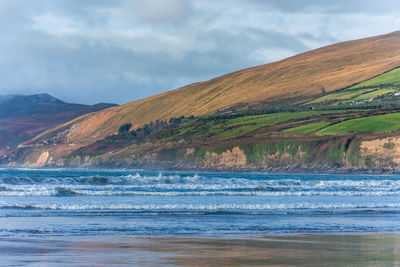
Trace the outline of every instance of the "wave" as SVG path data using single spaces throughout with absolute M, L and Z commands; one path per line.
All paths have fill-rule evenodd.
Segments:
M 332 179 L 332 177 L 323 177 L 323 179 L 319 176 L 310 176 L 306 179 L 284 177 L 279 179 L 268 177 L 261 179 L 256 179 L 237 177 L 212 176 L 192 174 L 163 174 L 153 175 L 140 173 L 132 174 L 120 174 L 110 173 L 110 177 L 106 175 L 78 176 L 74 177 L 68 173 L 68 177 L 48 177 L 45 172 L 42 177 L 16 177 L 10 176 L 0 177 L 0 197 L 50 196 L 61 197 L 88 196 L 261 196 L 271 197 L 298 196 L 395 196 L 400 195 L 400 180 L 386 177 L 382 179 L 372 179 L 368 176 L 354 180 L 346 179 Z
M 224 216 L 222 215 L 238 216 L 242 215 L 249 216 L 307 216 L 311 215 L 320 216 L 328 216 L 332 215 L 336 216 L 345 215 L 396 215 L 400 214 L 400 210 L 397 209 L 363 208 L 357 209 L 333 210 L 321 210 L 323 209 L 309 210 L 300 209 L 294 210 L 242 210 L 238 211 L 230 210 L 102 210 L 100 214 L 97 210 L 70 210 L 66 209 L 62 210 L 36 209 L 42 212 L 37 212 L 4 214 L 0 215 L 0 218 L 43 217 L 111 217 L 118 218 L 116 217 L 151 216 Z M 25 210 L 35 210 L 33 207 L 20 207 L 14 209 Z M 46 211 L 45 213 L 41 211 Z
M 44 188 L 40 190 L 33 188 L 29 190 L 14 190 L 0 191 L 0 197 L 16 197 L 39 196 L 73 197 L 76 196 L 155 196 L 165 197 L 170 196 L 170 197 L 189 196 L 248 196 L 271 197 L 290 197 L 313 196 L 341 196 L 345 197 L 360 196 L 400 196 L 400 191 L 368 191 L 364 192 L 342 191 L 314 191 L 292 192 L 278 192 L 246 191 L 187 191 L 189 192 L 175 191 L 162 192 L 156 191 L 142 191 L 120 190 L 103 190 L 83 189 L 59 188 Z
M 237 185 L 260 186 L 264 185 L 269 187 L 269 185 L 286 187 L 287 186 L 305 186 L 316 187 L 339 186 L 355 187 L 376 185 L 379 186 L 391 184 L 400 186 L 400 179 L 324 179 L 273 179 L 268 177 L 261 179 L 255 179 L 235 177 L 211 177 L 195 175 L 181 175 L 177 174 L 171 175 L 166 175 L 160 174 L 156 176 L 149 176 L 136 173 L 137 174 L 102 176 L 98 175 L 86 176 L 49 177 L 32 177 L 28 176 L 18 177 L 10 176 L 0 177 L 0 184 L 44 184 L 48 185 L 55 184 L 91 184 L 95 185 L 110 184 L 167 184 L 177 184 L 206 184 L 210 185 L 215 184 L 226 184 L 232 186 Z M 312 178 L 319 178 L 318 175 Z
M 277 204 L 209 204 L 205 205 L 201 204 L 137 204 L 58 204 L 54 203 L 38 204 L 26 204 L 0 203 L 0 209 L 26 209 L 49 210 L 87 211 L 106 210 L 155 211 L 228 211 L 259 210 L 304 210 L 308 209 L 313 210 L 355 209 L 395 209 L 400 208 L 400 203 L 381 203 L 377 204 L 371 203 L 357 203 L 319 204 L 304 202 L 306 203 L 286 204 L 281 203 Z
M 400 190 L 400 180 L 390 179 L 342 180 L 323 180 L 279 179 L 259 179 L 237 178 L 205 177 L 206 176 L 190 175 L 185 176 L 179 175 L 166 175 L 160 174 L 157 176 L 147 176 L 138 173 L 134 175 L 104 176 L 57 177 L 0 177 L 0 186 L 9 185 L 44 185 L 48 186 L 65 185 L 115 185 L 136 186 L 141 188 L 160 189 L 190 189 L 194 190 L 227 189 L 250 189 L 270 191 L 293 189 L 305 190 L 308 189 L 320 189 L 329 188 L 333 189 L 362 190 L 370 190 L 376 188 L 383 190 L 388 188 Z
M 400 195 L 400 184 L 389 182 L 383 182 L 379 185 L 374 181 L 367 185 L 361 186 L 355 186 L 351 188 L 345 185 L 330 184 L 323 186 L 313 186 L 305 185 L 289 186 L 283 187 L 281 184 L 278 186 L 271 184 L 267 186 L 258 184 L 240 184 L 236 183 L 200 184 L 129 184 L 125 185 L 96 183 L 96 185 L 92 184 L 52 184 L 47 185 L 43 184 L 0 184 L 0 196 L 95 196 L 272 196 L 280 197 L 283 196 L 393 196 Z
M 114 177 L 92 176 L 87 177 L 58 177 L 57 178 L 51 177 L 0 177 L 0 183 L 4 184 L 13 185 L 43 185 L 41 184 L 50 185 L 67 184 L 98 185 L 115 184 L 117 183 L 126 184 L 128 180 L 124 177 Z
M 132 184 L 155 185 L 159 184 L 168 185 L 203 185 L 208 186 L 224 184 L 231 187 L 237 186 L 262 187 L 274 186 L 275 187 L 292 187 L 296 186 L 311 187 L 330 187 L 334 186 L 355 187 L 376 186 L 395 185 L 400 187 L 400 179 L 334 179 L 274 179 L 267 177 L 260 179 L 255 179 L 236 177 L 224 177 L 214 176 L 208 177 L 195 174 L 193 175 L 183 175 L 177 174 L 169 175 L 165 175 L 161 173 L 157 175 L 147 175 L 136 173 L 137 174 L 119 175 L 112 175 L 108 176 L 104 175 L 55 177 L 41 176 L 34 177 L 28 176 L 17 177 L 13 176 L 0 177 L 0 184 L 21 185 L 25 184 L 36 185 L 44 184 L 48 185 L 67 184 L 76 185 L 80 184 L 85 185 L 99 185 L 112 184 L 127 185 Z M 318 175 L 312 178 L 319 178 Z

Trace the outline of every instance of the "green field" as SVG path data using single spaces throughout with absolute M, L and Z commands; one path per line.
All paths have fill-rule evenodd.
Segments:
M 319 121 L 321 122 L 316 122 L 303 125 L 291 128 L 284 130 L 284 132 L 300 134 L 307 134 L 311 133 L 328 125 L 330 124 L 324 121 Z
M 379 89 L 375 91 L 361 95 L 351 100 L 358 100 L 365 99 L 369 97 L 373 98 L 381 96 L 389 93 L 393 93 L 399 90 L 391 88 L 385 88 L 383 89 Z
M 218 137 L 227 137 L 241 135 L 254 131 L 263 127 L 273 126 L 274 125 L 292 120 L 305 118 L 316 116 L 323 114 L 337 113 L 342 111 L 305 111 L 301 112 L 289 112 L 269 114 L 244 116 L 243 117 L 229 118 L 210 120 L 195 119 L 180 125 L 167 136 L 172 137 L 184 136 L 188 137 L 191 136 L 200 138 L 213 136 Z
M 364 87 L 370 87 L 384 85 L 400 85 L 400 68 L 398 68 L 391 71 L 378 76 L 353 86 L 348 89 L 352 89 Z
M 325 101 L 339 101 L 343 100 L 344 101 L 362 99 L 366 98 L 371 94 L 373 93 L 374 89 L 369 89 L 353 90 L 347 89 L 343 91 L 338 92 L 329 94 L 306 103 L 307 104 L 314 104 L 321 103 Z M 397 91 L 394 89 L 390 89 L 391 91 L 389 92 Z M 373 97 L 377 97 L 375 96 L 370 96 Z
M 253 115 L 230 118 L 202 119 L 193 119 L 181 124 L 175 128 L 169 130 L 163 134 L 158 135 L 158 138 L 198 138 L 231 137 L 240 136 L 266 127 L 274 127 L 265 130 L 269 132 L 281 131 L 281 127 L 288 127 L 283 132 L 299 134 L 307 134 L 312 133 L 331 124 L 338 123 L 344 119 L 352 119 L 354 116 L 327 116 L 325 115 L 346 113 L 346 110 L 333 110 L 331 111 L 313 111 L 291 112 L 275 113 L 271 114 Z M 322 116 L 320 121 L 316 121 L 317 116 Z M 280 123 L 288 123 L 287 125 L 279 126 Z M 358 110 L 352 110 L 357 114 Z M 277 125 L 277 129 L 273 126 Z
M 322 102 L 326 101 L 339 100 L 346 100 L 360 95 L 364 92 L 362 91 L 350 92 L 344 91 L 346 92 L 342 92 L 326 95 L 320 98 L 319 98 L 307 103 L 308 104 L 313 104 Z
M 369 98 L 375 98 L 390 93 L 394 93 L 400 90 L 396 87 L 400 87 L 400 67 L 389 72 L 383 74 L 376 77 L 360 83 L 341 91 L 328 94 L 318 98 L 306 103 L 307 104 L 318 104 L 327 101 L 336 101 L 332 105 L 344 104 L 344 102 L 362 100 Z
M 277 123 L 284 122 L 293 119 L 297 119 L 305 117 L 315 116 L 321 114 L 321 112 L 313 111 L 307 111 L 305 112 L 292 112 L 280 113 L 260 115 L 241 117 L 229 120 L 226 122 L 225 126 L 230 127 L 228 126 L 243 125 L 256 124 L 260 124 L 264 126 L 268 126 L 273 125 Z
M 338 134 L 354 132 L 385 132 L 400 129 L 400 113 L 394 113 L 390 114 L 380 115 L 348 120 L 323 129 L 316 133 L 322 135 L 329 134 Z
M 217 135 L 221 137 L 225 137 L 232 136 L 242 134 L 256 130 L 260 128 L 274 125 L 280 123 L 295 119 L 299 119 L 314 116 L 319 115 L 323 112 L 312 111 L 308 112 L 298 112 L 282 113 L 251 116 L 241 117 L 229 120 L 221 126 L 220 124 L 217 129 L 213 128 L 220 133 Z

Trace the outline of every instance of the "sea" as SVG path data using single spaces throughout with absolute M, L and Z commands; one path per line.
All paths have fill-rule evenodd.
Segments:
M 218 237 L 232 235 L 238 236 L 296 234 L 387 233 L 400 232 L 400 175 L 298 174 L 236 173 L 148 171 L 142 170 L 26 169 L 0 169 L 0 237 L 83 236 L 129 235 L 140 236 L 175 236 Z

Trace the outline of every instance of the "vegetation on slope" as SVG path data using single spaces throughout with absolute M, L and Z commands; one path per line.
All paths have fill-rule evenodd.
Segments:
M 304 168 L 315 167 L 343 167 L 347 166 L 369 167 L 374 166 L 376 155 L 364 155 L 360 147 L 364 140 L 398 135 L 400 127 L 400 77 L 398 69 L 400 57 L 392 57 L 399 52 L 400 32 L 388 35 L 338 44 L 308 52 L 282 61 L 233 73 L 205 82 L 194 84 L 174 91 L 81 117 L 43 133 L 17 152 L 27 158 L 39 156 L 45 164 L 74 165 L 96 165 L 111 164 L 115 166 L 136 166 L 143 164 L 166 162 L 170 164 L 210 168 L 237 168 L 247 167 L 256 168 L 295 166 Z M 13 161 L 12 156 L 4 160 Z
M 315 132 L 320 129 L 325 127 L 330 124 L 329 123 L 324 121 L 317 121 L 319 122 L 310 123 L 298 126 L 284 130 L 284 132 L 299 134 L 307 134 Z
M 343 98 L 330 97 L 330 102 L 306 104 L 299 104 L 297 99 L 283 105 L 277 105 L 227 114 L 199 117 L 181 117 L 164 121 L 157 120 L 136 129 L 130 130 L 131 124 L 122 124 L 119 133 L 78 150 L 69 157 L 72 162 L 77 159 L 87 159 L 92 162 L 109 162 L 129 164 L 152 162 L 185 162 L 194 166 L 203 166 L 218 168 L 227 162 L 223 157 L 231 157 L 230 161 L 235 162 L 239 156 L 233 148 L 237 146 L 244 155 L 247 167 L 252 166 L 257 169 L 261 166 L 277 167 L 294 166 L 305 168 L 318 167 L 322 168 L 336 166 L 355 166 L 374 167 L 374 160 L 369 156 L 361 156 L 359 144 L 364 137 L 370 138 L 377 132 L 380 136 L 391 135 L 400 129 L 400 114 L 398 110 L 398 98 L 395 94 L 394 84 L 389 84 L 379 89 L 373 88 L 365 93 L 366 88 L 356 89 L 347 89 L 330 95 L 340 94 L 340 96 L 351 93 L 356 98 L 366 93 L 369 101 L 361 103 L 340 103 Z
M 370 87 L 376 87 L 384 85 L 387 85 L 400 86 L 400 68 L 397 68 L 393 70 L 373 78 L 360 83 L 351 87 L 351 89 L 361 88 Z
M 335 91 L 348 87 L 395 68 L 400 64 L 400 31 L 390 34 L 332 45 L 301 54 L 284 60 L 231 73 L 208 81 L 189 85 L 176 90 L 82 117 L 45 133 L 33 140 L 31 144 L 60 133 L 60 129 L 66 130 L 73 129 L 74 131 L 65 142 L 72 144 L 87 145 L 116 133 L 121 125 L 125 123 L 131 123 L 134 129 L 156 120 L 164 121 L 176 117 L 193 115 L 199 117 L 209 116 L 213 114 L 223 114 L 250 109 L 261 109 L 269 106 L 273 103 L 289 101 L 298 101 L 298 104 L 315 100 L 318 96 L 322 97 Z M 314 103 L 317 109 L 326 103 Z M 346 104 L 351 108 L 351 104 Z
M 336 124 L 321 130 L 316 133 L 321 134 L 340 134 L 352 132 L 368 132 L 372 133 L 379 132 L 385 132 L 392 131 L 400 129 L 400 113 L 394 113 L 382 115 L 372 116 L 349 120 Z

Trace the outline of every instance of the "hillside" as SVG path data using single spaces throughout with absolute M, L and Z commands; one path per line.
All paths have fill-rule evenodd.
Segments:
M 84 105 L 67 103 L 47 94 L 38 94 L 36 95 L 9 95 L 0 97 L 0 150 L 7 147 L 11 148 L 21 143 L 34 137 L 38 134 L 50 128 L 75 118 L 84 114 L 99 111 L 116 105 L 110 104 Z
M 390 34 L 328 46 L 277 62 L 248 69 L 225 75 L 206 82 L 197 83 L 166 93 L 80 117 L 43 133 L 4 156 L 0 164 L 10 166 L 80 166 L 147 167 L 184 169 L 253 170 L 300 169 L 390 171 L 400 171 L 400 112 L 400 31 Z
M 400 32 L 395 32 L 390 34 L 332 45 L 301 54 L 284 60 L 231 73 L 208 81 L 189 85 L 179 89 L 81 117 L 35 139 L 34 142 L 39 140 L 48 138 L 62 131 L 73 128 L 73 130 L 63 142 L 76 144 L 87 145 L 116 132 L 122 123 L 131 122 L 134 129 L 151 121 L 162 120 L 183 116 L 203 116 L 212 114 L 222 110 L 229 113 L 230 107 L 241 108 L 251 105 L 268 105 L 268 103 L 296 98 L 302 100 L 344 88 L 360 82 L 390 70 L 400 65 Z

